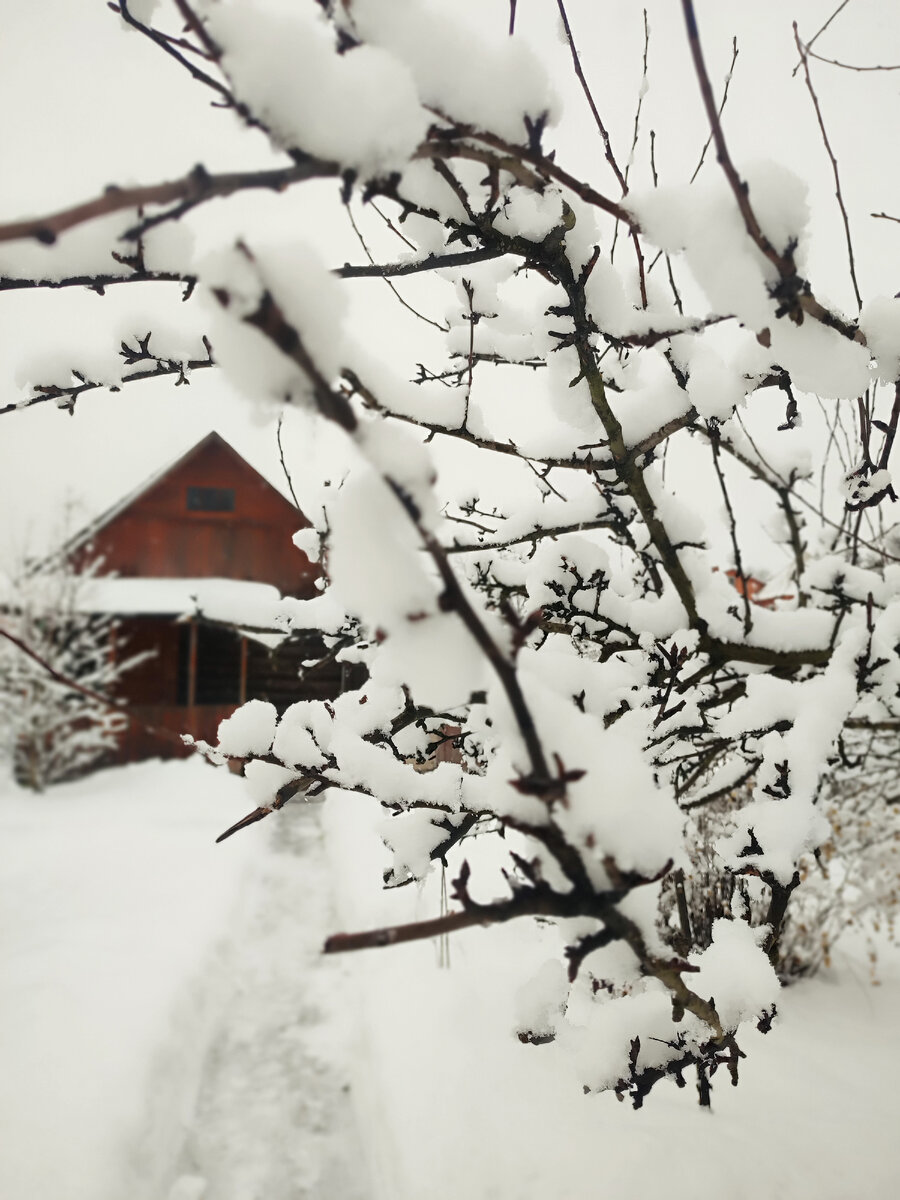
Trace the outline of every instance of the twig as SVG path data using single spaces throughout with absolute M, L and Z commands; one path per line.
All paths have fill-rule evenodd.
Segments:
M 600 529 L 616 528 L 617 520 L 610 514 L 593 520 L 574 523 L 568 525 L 545 528 L 538 527 L 528 533 L 515 536 L 501 541 L 464 544 L 456 543 L 445 548 L 445 553 L 452 554 L 481 552 L 498 550 L 529 542 L 535 542 L 545 538 L 552 539 L 572 533 L 578 533 Z M 462 520 L 459 518 L 447 518 L 454 520 Z
M 557 5 L 572 58 L 574 69 L 604 144 L 605 156 L 618 181 L 624 195 L 628 190 L 626 178 L 620 169 L 612 148 L 609 134 L 598 110 L 586 78 L 583 71 L 565 6 L 564 0 L 557 0 Z
M 579 54 L 576 47 L 564 0 L 557 0 L 557 5 L 571 54 L 574 69 L 602 139 L 606 159 L 614 173 L 624 195 L 628 194 L 627 172 L 622 174 L 612 148 L 608 131 L 600 115 L 581 65 Z M 632 227 L 629 232 L 635 252 L 638 268 L 640 290 L 643 308 L 647 308 L 646 280 L 643 255 L 636 231 Z M 610 254 L 614 253 L 615 239 Z M 644 63 L 646 70 L 646 44 Z
M 474 370 L 474 332 L 476 320 L 476 314 L 474 308 L 474 288 L 470 280 L 463 278 L 462 285 L 468 301 L 469 309 L 468 319 L 469 323 L 469 343 L 467 361 L 467 376 L 462 425 L 463 429 L 467 429 L 473 384 Z
M 793 27 L 795 43 L 801 56 L 807 89 L 812 100 L 824 145 L 830 161 L 836 189 L 836 196 L 841 213 L 848 253 L 850 274 L 858 309 L 861 311 L 862 301 L 856 274 L 853 248 L 848 216 L 842 193 L 838 163 L 831 146 L 824 123 L 819 101 L 811 80 L 807 54 L 799 38 L 797 22 L 795 20 Z
M 744 571 L 737 532 L 736 519 L 719 458 L 719 430 L 707 422 L 708 436 L 712 451 L 713 462 L 728 516 L 730 537 L 735 559 L 735 567 L 741 586 L 744 610 L 744 635 L 749 637 L 752 627 L 752 618 L 747 575 Z
M 664 254 L 669 284 L 672 291 L 675 304 L 679 314 L 683 315 L 683 304 L 674 277 L 670 254 L 660 251 L 657 257 L 648 269 L 648 275 L 660 254 Z M 655 131 L 651 129 L 650 134 L 650 164 L 654 188 L 658 188 L 658 176 L 655 159 Z
M 750 203 L 747 184 L 740 177 L 732 161 L 723 132 L 704 59 L 692 0 L 681 0 L 693 61 L 717 153 L 717 158 L 730 185 L 748 233 L 759 249 L 783 276 L 792 273 L 783 257 L 777 252 L 763 232 Z
M 580 458 L 573 455 L 568 457 L 542 457 L 524 453 L 514 442 L 502 442 L 480 437 L 461 427 L 451 428 L 388 409 L 365 386 L 353 370 L 345 369 L 342 374 L 350 388 L 361 396 L 366 406 L 380 412 L 386 417 L 419 427 L 430 435 L 440 435 L 459 439 L 479 448 L 521 459 L 527 458 L 542 465 L 589 472 L 599 469 L 606 469 L 610 464 L 604 460 L 600 462 L 589 456 Z
M 831 59 L 810 51 L 808 45 L 806 48 L 806 56 L 811 57 L 823 63 L 856 72 L 887 72 L 900 70 L 900 64 L 884 65 L 857 65 L 845 63 L 835 59 Z
M 238 107 L 234 97 L 226 86 L 199 68 L 178 51 L 172 39 L 140 21 L 129 11 L 128 0 L 119 0 L 119 3 L 109 3 L 108 7 L 113 11 L 119 13 L 126 22 L 145 36 L 173 58 L 196 80 L 218 93 L 229 107 L 234 108 Z
M 643 11 L 644 39 L 641 84 L 635 114 L 632 143 L 625 171 L 626 188 L 629 173 L 634 160 L 639 135 L 640 119 L 644 98 L 648 85 L 648 59 L 650 35 L 650 29 L 646 7 Z
M 843 0 L 818 30 L 807 44 L 806 48 L 808 53 L 814 44 L 846 6 L 850 0 Z M 802 64 L 802 58 L 795 66 L 791 76 L 794 77 Z
M 187 0 L 174 0 L 175 4 L 185 21 L 187 27 L 191 30 L 201 43 L 210 59 L 218 63 L 221 59 L 222 50 L 209 34 L 199 17 L 195 14 Z
M 104 388 L 114 393 L 120 391 L 123 384 L 175 375 L 187 385 L 186 372 L 218 366 L 211 357 L 205 360 L 190 360 L 186 362 L 158 359 L 153 369 L 142 370 L 123 375 L 119 383 L 115 384 L 84 380 L 78 384 L 67 387 L 56 385 L 37 386 L 37 394 L 26 399 L 0 407 L 0 416 L 4 415 L 45 402 L 52 401 L 59 407 L 72 411 L 76 402 L 82 394 Z
M 720 123 L 726 104 L 730 85 L 739 52 L 736 35 L 733 39 L 733 50 L 731 63 L 725 78 L 723 96 L 718 109 L 718 116 Z M 698 163 L 690 179 L 691 184 L 695 181 L 703 165 L 709 147 L 712 141 L 712 134 L 711 132 L 702 149 Z
M 371 206 L 377 214 L 391 231 L 406 244 L 409 248 L 418 253 L 419 247 L 409 239 L 396 227 L 388 216 L 380 210 L 374 201 L 369 201 Z
M 388 273 L 400 274 L 411 273 L 400 270 L 381 269 L 376 272 L 384 281 L 401 305 L 419 319 L 443 332 L 449 332 L 449 326 L 435 321 L 427 317 L 408 303 L 387 277 Z M 378 268 L 366 242 L 355 220 L 348 202 L 344 207 L 351 225 L 370 263 L 370 268 Z M 335 273 L 345 278 L 351 277 L 352 268 L 346 265 L 343 271 L 339 270 Z M 404 265 L 398 263 L 398 268 Z
M 444 255 L 432 254 L 423 259 L 385 264 L 376 264 L 372 259 L 369 266 L 347 264 L 334 270 L 334 274 L 342 278 L 383 278 L 405 276 L 448 267 L 468 265 L 500 257 L 504 252 L 500 247 L 484 247 L 474 250 L 450 253 Z
M 301 506 L 295 492 L 291 475 L 286 464 L 282 439 L 282 429 L 284 414 L 280 412 L 276 427 L 276 439 L 279 453 L 280 463 L 292 498 L 296 509 L 301 512 Z

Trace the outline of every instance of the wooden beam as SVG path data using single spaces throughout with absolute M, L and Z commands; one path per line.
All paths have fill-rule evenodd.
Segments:
M 239 690 L 239 704 L 245 704 L 247 697 L 247 677 L 248 655 L 248 641 L 246 637 L 242 636 L 240 640 L 240 667 Z
M 189 627 L 190 631 L 189 638 L 187 703 L 189 708 L 193 708 L 196 703 L 196 684 L 198 649 L 198 625 L 196 621 L 191 621 Z

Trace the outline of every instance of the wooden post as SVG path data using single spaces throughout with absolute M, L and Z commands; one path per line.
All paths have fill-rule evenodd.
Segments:
M 240 659 L 239 698 L 239 704 L 245 704 L 247 697 L 247 677 L 248 655 L 248 640 L 245 636 L 241 636 Z
M 189 709 L 193 709 L 196 703 L 196 683 L 198 648 L 198 624 L 194 621 L 190 621 L 187 701 Z

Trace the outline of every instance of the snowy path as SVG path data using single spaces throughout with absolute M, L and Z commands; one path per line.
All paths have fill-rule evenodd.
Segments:
M 237 932 L 229 976 L 234 993 L 224 1001 L 221 1025 L 206 1062 L 197 1106 L 169 1200 L 368 1200 L 346 1065 L 348 1036 L 343 963 L 321 958 L 321 945 L 331 926 L 331 892 L 317 807 L 293 806 L 282 812 L 250 906 Z

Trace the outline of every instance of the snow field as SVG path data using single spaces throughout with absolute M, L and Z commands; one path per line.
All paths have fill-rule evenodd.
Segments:
M 723 1068 L 715 1077 L 711 1112 L 699 1108 L 691 1075 L 683 1092 L 661 1083 L 637 1113 L 609 1093 L 584 1096 L 581 1085 L 593 1066 L 556 1045 L 522 1046 L 515 1035 L 524 985 L 559 947 L 557 933 L 526 919 L 490 929 L 469 929 L 451 938 L 449 969 L 441 969 L 435 943 L 416 943 L 349 954 L 362 1039 L 354 1065 L 354 1092 L 369 1156 L 375 1200 L 592 1200 L 641 1200 L 664 1193 L 670 1200 L 756 1200 L 761 1194 L 788 1200 L 890 1200 L 900 1193 L 900 1154 L 896 1148 L 900 1101 L 891 1080 L 900 1057 L 900 958 L 886 948 L 880 969 L 881 986 L 871 986 L 864 950 L 841 952 L 836 970 L 782 992 L 772 1033 L 744 1032 L 740 1087 L 733 1089 Z M 369 928 L 439 915 L 439 867 L 424 887 L 377 893 L 370 885 L 386 858 L 373 831 L 384 817 L 366 798 L 341 793 L 326 801 L 325 824 L 339 894 L 341 929 Z M 472 843 L 464 844 L 469 856 L 480 853 Z
M 224 856 L 213 837 L 247 809 L 239 781 L 194 760 L 186 763 L 150 763 L 114 769 L 36 796 L 6 784 L 0 798 L 0 897 L 3 970 L 0 974 L 0 1114 L 0 1196 L 15 1200 L 160 1200 L 160 1188 L 183 1139 L 229 968 L 229 925 L 249 886 L 249 868 L 262 840 L 253 834 Z
M 438 945 L 426 942 L 332 958 L 318 954 L 324 933 L 436 916 L 440 909 L 439 869 L 420 887 L 380 890 L 382 809 L 360 796 L 336 792 L 323 806 L 295 805 L 219 847 L 212 839 L 248 808 L 245 783 L 195 761 L 117 768 L 36 797 L 8 787 L 0 799 L 0 945 L 4 966 L 0 978 L 0 1196 L 5 1200 L 459 1200 L 591 1200 L 597 1195 L 636 1200 L 664 1192 L 674 1200 L 749 1200 L 763 1194 L 783 1200 L 893 1200 L 900 1189 L 896 1136 L 900 1107 L 891 1077 L 900 1053 L 900 961 L 884 957 L 879 988 L 870 985 L 864 956 L 847 953 L 833 972 L 782 993 L 773 1032 L 746 1036 L 739 1090 L 717 1075 L 712 1115 L 697 1108 L 695 1089 L 659 1086 L 637 1114 L 610 1094 L 583 1096 L 580 1084 L 596 1062 L 561 1045 L 521 1046 L 515 1035 L 523 1002 L 560 946 L 557 929 L 527 921 L 455 935 L 443 968 Z M 466 842 L 469 857 L 489 852 Z

